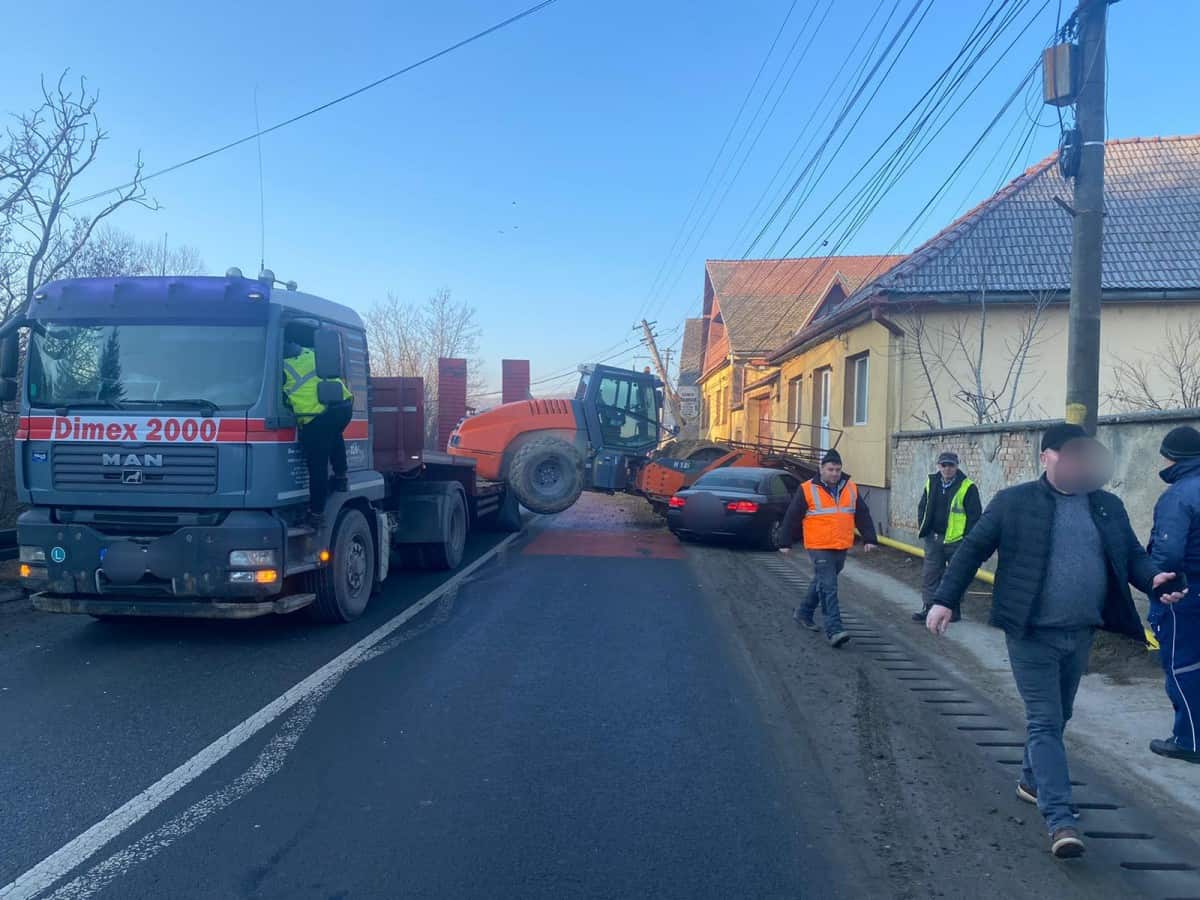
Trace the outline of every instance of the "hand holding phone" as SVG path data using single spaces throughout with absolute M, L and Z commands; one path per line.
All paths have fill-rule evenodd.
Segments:
M 1155 600 L 1168 604 L 1176 603 L 1186 595 L 1188 587 L 1187 577 L 1181 573 L 1162 573 L 1154 579 L 1152 594 Z

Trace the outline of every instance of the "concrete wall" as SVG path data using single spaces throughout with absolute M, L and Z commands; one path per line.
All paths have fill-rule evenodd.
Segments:
M 1048 422 L 1005 426 L 988 426 L 931 432 L 909 432 L 896 434 L 893 439 L 889 533 L 900 540 L 915 541 L 917 529 L 916 510 L 927 477 L 934 471 L 937 455 L 945 449 L 958 453 L 962 469 L 978 484 L 985 505 L 1001 488 L 1040 477 L 1040 438 Z M 1102 418 L 1097 437 L 1114 453 L 1115 475 L 1108 488 L 1123 499 L 1139 539 L 1145 543 L 1151 531 L 1154 504 L 1166 486 L 1157 475 L 1163 464 L 1158 452 L 1162 438 L 1174 427 L 1186 423 L 1200 428 L 1200 410 L 1190 410 Z
M 1154 361 L 1161 353 L 1169 330 L 1183 328 L 1200 318 L 1200 309 L 1193 303 L 1105 303 L 1102 310 L 1101 331 L 1102 351 L 1100 415 L 1131 411 L 1104 400 L 1115 385 L 1114 366 L 1120 360 L 1146 363 L 1156 395 L 1168 397 L 1172 391 Z M 1045 309 L 1038 337 L 1028 356 L 1018 384 L 1013 421 L 1038 421 L 1062 416 L 1065 406 L 1067 339 L 1067 309 L 1063 303 Z M 967 344 L 975 354 L 979 338 L 979 312 L 966 307 L 946 308 L 927 307 L 923 317 L 927 337 L 923 343 L 942 412 L 941 427 L 952 428 L 975 423 L 968 410 L 954 399 L 958 381 L 970 383 L 971 365 L 953 337 L 955 323 L 966 321 Z M 988 307 L 983 350 L 985 390 L 999 393 L 1005 388 L 1015 347 L 1032 308 L 1028 305 L 1003 307 L 995 303 Z M 901 346 L 900 409 L 896 428 L 901 431 L 928 427 L 925 416 L 938 423 L 928 382 L 915 347 L 913 315 L 896 315 L 896 322 L 907 332 Z M 945 372 L 947 367 L 957 375 L 953 378 Z

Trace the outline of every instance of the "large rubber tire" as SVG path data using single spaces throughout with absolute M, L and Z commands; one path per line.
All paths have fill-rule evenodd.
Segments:
M 463 558 L 468 530 L 468 516 L 465 499 L 456 493 L 451 498 L 444 525 L 444 541 L 424 545 L 424 562 L 428 568 L 447 571 L 457 569 Z
M 329 564 L 317 570 L 313 577 L 316 598 L 311 608 L 313 616 L 319 621 L 331 623 L 352 622 L 363 614 L 372 593 L 376 571 L 375 543 L 366 518 L 358 509 L 347 509 L 340 515 L 333 532 L 331 560 Z
M 523 506 L 538 514 L 555 514 L 572 506 L 582 493 L 584 481 L 583 459 L 576 448 L 563 439 L 547 437 L 530 441 L 516 452 L 509 467 L 508 486 Z

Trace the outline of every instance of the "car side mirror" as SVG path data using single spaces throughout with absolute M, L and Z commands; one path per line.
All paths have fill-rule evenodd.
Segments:
M 335 330 L 322 328 L 317 330 L 314 335 L 314 350 L 316 374 L 319 379 L 334 379 L 342 377 L 342 356 L 340 335 Z
M 20 361 L 20 352 L 19 333 L 14 330 L 0 339 L 0 378 L 12 380 L 18 376 Z

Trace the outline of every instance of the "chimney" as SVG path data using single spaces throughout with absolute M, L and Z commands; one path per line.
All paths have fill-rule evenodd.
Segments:
M 504 359 L 502 363 L 502 403 L 507 403 L 523 401 L 530 398 L 530 362 L 526 360 L 514 360 Z
M 461 419 L 465 417 L 467 408 L 467 363 L 466 359 L 450 358 L 438 358 L 438 396 L 437 400 L 438 420 L 438 442 L 436 450 L 446 451 L 451 434 Z

